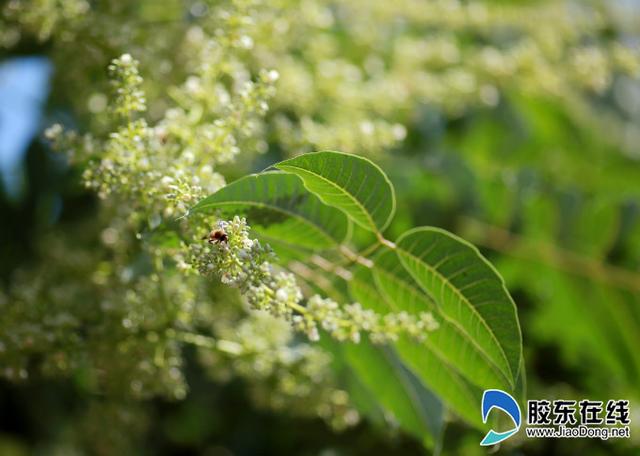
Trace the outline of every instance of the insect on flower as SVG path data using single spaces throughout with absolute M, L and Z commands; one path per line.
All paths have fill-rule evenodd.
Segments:
M 226 232 L 222 229 L 216 229 L 211 231 L 208 235 L 201 238 L 203 240 L 208 239 L 209 244 L 219 244 L 228 242 L 228 236 Z

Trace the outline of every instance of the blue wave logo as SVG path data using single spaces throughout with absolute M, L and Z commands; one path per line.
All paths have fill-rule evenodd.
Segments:
M 486 434 L 480 444 L 482 446 L 488 446 L 497 444 L 505 440 L 515 433 L 520 429 L 521 421 L 521 412 L 519 406 L 513 397 L 509 394 L 501 390 L 494 389 L 484 390 L 482 401 L 482 415 L 483 423 L 486 423 L 490 412 L 494 408 L 501 410 L 511 418 L 515 427 L 510 430 L 503 432 L 497 432 L 492 429 Z

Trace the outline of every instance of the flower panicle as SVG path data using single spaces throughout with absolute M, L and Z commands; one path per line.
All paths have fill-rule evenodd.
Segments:
M 423 342 L 428 333 L 438 328 L 438 322 L 431 312 L 410 313 L 406 311 L 382 314 L 365 308 L 359 303 L 340 305 L 334 300 L 315 295 L 304 301 L 303 294 L 294 274 L 276 269 L 272 264 L 277 258 L 268 245 L 263 245 L 256 239 L 251 239 L 246 219 L 235 216 L 231 221 L 218 221 L 217 229 L 225 230 L 228 237 L 226 242 L 204 245 L 200 243 L 191 246 L 191 257 L 197 270 L 206 275 L 216 274 L 224 284 L 238 288 L 245 297 L 252 309 L 269 312 L 273 316 L 284 318 L 292 324 L 293 328 L 306 334 L 311 341 L 318 341 L 321 329 L 337 340 L 359 343 L 362 333 L 367 333 L 371 341 L 377 343 L 394 342 L 404 335 Z

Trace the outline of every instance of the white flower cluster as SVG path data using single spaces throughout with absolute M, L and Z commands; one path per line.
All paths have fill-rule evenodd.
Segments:
M 273 95 L 278 75 L 275 71 L 261 70 L 253 82 L 244 71 L 237 74 L 229 74 L 225 52 L 222 48 L 215 56 L 218 60 L 210 60 L 187 79 L 183 86 L 172 90 L 177 106 L 167 109 L 155 126 L 150 126 L 145 119 L 135 117 L 146 110 L 145 94 L 142 89 L 143 80 L 138 71 L 139 63 L 129 54 L 124 54 L 109 65 L 109 72 L 115 95 L 110 109 L 117 114 L 117 121 L 112 127 L 112 132 L 103 140 L 88 135 L 82 136 L 66 131 L 58 124 L 47 130 L 46 135 L 56 149 L 66 152 L 74 162 L 87 163 L 83 175 L 84 185 L 96 191 L 103 200 L 114 194 L 125 201 L 134 218 L 145 215 L 148 220 L 160 220 L 181 215 L 200 198 L 219 189 L 225 182 L 221 174 L 215 171 L 216 165 L 233 161 L 244 141 L 251 142 L 260 131 L 260 120 L 268 110 L 267 102 Z M 218 81 L 228 77 L 239 79 L 233 87 L 227 87 Z M 264 150 L 264 144 L 259 147 L 254 145 L 253 149 Z
M 249 238 L 249 228 L 245 219 L 236 216 L 230 221 L 219 221 L 216 229 L 225 231 L 228 240 L 207 245 L 197 244 L 191 246 L 191 261 L 202 274 L 214 273 L 219 275 L 223 283 L 238 287 L 253 309 L 261 310 L 290 321 L 295 329 L 305 333 L 313 341 L 319 340 L 321 328 L 340 341 L 360 342 L 361 332 L 368 333 L 371 340 L 378 343 L 397 340 L 403 334 L 422 341 L 429 332 L 437 329 L 438 323 L 429 311 L 414 316 L 406 312 L 382 314 L 364 308 L 358 303 L 341 306 L 335 301 L 314 295 L 303 305 L 303 294 L 293 274 L 277 270 L 271 263 L 276 257 L 268 246 L 262 246 L 258 240 Z
M 294 343 L 294 334 L 289 323 L 266 312 L 257 311 L 238 321 L 228 319 L 216 322 L 216 332 L 221 338 L 218 343 L 234 344 L 235 348 L 233 355 L 221 351 L 201 350 L 200 356 L 205 366 L 210 370 L 213 377 L 222 381 L 227 381 L 235 376 L 239 376 L 247 382 L 255 402 L 269 408 L 279 410 L 285 408 L 295 411 L 304 416 L 315 415 L 322 417 L 333 427 L 339 429 L 354 425 L 359 421 L 359 416 L 349 403 L 347 392 L 335 386 L 334 372 L 331 367 L 332 356 L 315 344 L 301 343 Z
M 43 235 L 38 248 L 42 260 L 37 267 L 20 267 L 12 274 L 10 286 L 0 292 L 0 377 L 16 382 L 43 375 L 58 377 L 83 372 L 98 393 L 129 397 L 145 398 L 157 395 L 178 399 L 185 397 L 187 387 L 182 370 L 182 357 L 180 343 L 166 336 L 166 329 L 173 327 L 190 328 L 193 320 L 195 303 L 194 280 L 188 281 L 181 274 L 143 275 L 131 265 L 135 256 L 123 241 L 117 244 L 132 256 L 118 259 L 129 264 L 127 268 L 115 269 L 113 263 L 103 261 L 104 250 L 96 249 L 95 238 L 88 238 L 82 231 L 96 232 L 85 226 L 83 230 Z M 115 250 L 107 250 L 114 257 L 118 256 Z
M 39 41 L 43 41 L 51 37 L 51 35 L 69 27 L 73 28 L 86 14 L 90 8 L 90 2 L 83 0 L 61 0 L 53 2 L 44 0 L 33 1 L 25 0 L 10 0 L 0 5 L 0 47 L 11 47 L 20 41 L 23 33 L 27 30 L 35 35 Z M 16 26 L 15 22 L 20 23 L 20 27 Z
M 129 119 L 135 113 L 146 111 L 146 104 L 145 95 L 142 89 L 143 80 L 139 73 L 139 63 L 130 54 L 126 53 L 119 58 L 113 60 L 108 69 L 115 95 L 113 109 L 115 113 Z
M 382 315 L 369 309 L 365 309 L 358 303 L 348 304 L 342 307 L 336 302 L 330 299 L 314 295 L 307 302 L 307 314 L 293 316 L 294 327 L 307 333 L 312 340 L 318 338 L 317 323 L 333 337 L 340 341 L 348 340 L 355 343 L 359 343 L 362 332 L 368 333 L 370 340 L 375 343 L 381 343 L 398 340 L 401 335 L 405 334 L 421 342 L 427 337 L 427 333 L 438 329 L 438 323 L 430 312 L 421 312 L 416 317 L 406 312 L 392 313 Z
M 220 381 L 238 377 L 245 380 L 256 404 L 275 409 L 286 408 L 302 416 L 320 417 L 337 429 L 356 424 L 359 417 L 349 402 L 347 393 L 339 387 L 331 366 L 331 355 L 319 346 L 297 340 L 289 322 L 265 312 L 251 312 L 247 315 L 234 293 L 195 274 L 186 276 L 179 270 L 162 270 L 162 259 L 167 257 L 166 248 L 147 253 L 160 260 L 154 273 L 134 249 L 140 240 L 119 238 L 121 231 L 116 223 L 100 232 L 83 225 L 82 230 L 43 235 L 39 246 L 43 260 L 38 268 L 20 267 L 12 274 L 10 287 L 0 290 L 0 377 L 14 382 L 22 382 L 41 375 L 60 377 L 82 372 L 98 393 L 119 397 L 143 399 L 159 395 L 173 399 L 183 399 L 189 390 L 183 374 L 183 344 L 198 346 L 200 357 L 211 376 Z M 225 278 L 234 284 L 246 276 L 238 269 Z M 232 232 L 243 225 L 237 221 L 220 225 Z M 237 258 L 247 260 L 256 252 L 250 248 Z M 280 280 L 279 284 L 288 294 L 296 291 Z M 98 235 L 106 250 L 95 247 Z M 112 260 L 104 262 L 105 251 Z M 97 225 L 103 227 L 105 220 L 99 220 Z M 213 295 L 217 298 L 216 305 L 212 305 Z
M 610 9 L 573 0 L 503 5 L 488 1 L 433 0 L 421 1 L 308 0 L 302 13 L 297 2 L 290 0 L 272 3 L 237 0 L 202 3 L 195 14 L 185 3 L 184 16 L 194 19 L 150 28 L 136 35 L 134 48 L 130 31 L 139 29 L 139 19 L 127 7 L 102 10 L 95 4 L 81 0 L 37 1 L 11 0 L 4 9 L 7 25 L 0 23 L 0 42 L 14 43 L 29 33 L 79 45 L 68 47 L 75 57 L 70 60 L 61 45 L 69 79 L 78 98 L 99 100 L 85 78 L 96 73 L 84 70 L 88 64 L 103 65 L 104 52 L 86 43 L 85 34 L 110 49 L 143 49 L 153 64 L 144 66 L 151 77 L 146 86 L 150 95 L 149 112 L 154 121 L 173 116 L 183 146 L 198 156 L 201 149 L 228 161 L 241 150 L 264 151 L 269 140 L 285 150 L 296 151 L 328 148 L 377 155 L 403 142 L 406 128 L 420 127 L 423 104 L 446 116 L 460 116 L 479 106 L 491 108 L 509 102 L 511 93 L 555 98 L 568 108 L 572 117 L 582 122 L 601 114 L 599 107 L 591 105 L 591 97 L 608 96 L 618 80 L 628 77 L 636 81 L 640 74 L 640 56 L 638 49 L 605 30 L 618 28 L 619 5 Z M 257 93 L 251 84 L 261 84 L 263 77 L 251 78 L 256 68 L 277 68 L 280 76 L 278 94 L 269 104 L 273 113 L 268 128 L 244 116 L 234 100 L 241 93 Z M 243 130 L 253 130 L 251 147 L 243 147 L 233 124 L 242 119 Z M 267 108 L 265 99 L 250 104 L 257 114 Z M 264 77 L 273 83 L 275 74 L 271 69 Z M 344 34 L 330 32 L 337 26 Z

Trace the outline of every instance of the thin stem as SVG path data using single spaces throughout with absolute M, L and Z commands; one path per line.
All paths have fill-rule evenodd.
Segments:
M 574 275 L 585 277 L 595 281 L 636 292 L 640 291 L 640 274 L 587 257 L 578 254 L 549 243 L 535 242 L 514 234 L 502 228 L 486 224 L 471 218 L 466 217 L 462 220 L 468 231 L 467 235 L 476 243 L 507 255 L 526 260 L 536 261 Z
M 367 257 L 372 254 L 383 244 L 379 242 L 375 242 L 363 250 L 358 253 L 360 256 Z
M 368 268 L 373 268 L 373 262 L 367 258 L 359 255 L 351 250 L 345 245 L 341 245 L 339 249 L 340 253 L 341 253 L 348 259 L 353 263 L 358 263 Z
M 396 249 L 396 244 L 384 238 L 382 234 L 378 232 L 376 234 L 378 241 L 380 244 L 390 248 L 391 249 Z
M 377 242 L 370 245 L 360 252 L 354 252 L 345 245 L 344 244 L 339 246 L 339 252 L 348 260 L 343 266 L 348 266 L 354 263 L 358 263 L 368 268 L 372 268 L 374 264 L 370 259 L 366 258 L 374 253 L 380 246 L 385 246 L 391 249 L 396 249 L 396 244 L 384 238 L 381 233 L 377 232 L 376 235 Z
M 217 350 L 226 353 L 236 355 L 242 354 L 244 350 L 242 345 L 232 341 L 221 339 L 216 339 L 210 336 L 184 331 L 179 331 L 170 328 L 166 330 L 166 335 L 172 339 L 182 342 L 187 343 L 203 348 L 207 348 Z
M 325 271 L 330 272 L 337 275 L 346 281 L 351 280 L 352 276 L 351 272 L 350 272 L 339 265 L 335 265 L 330 261 L 323 257 L 315 253 L 311 258 L 311 262 L 319 267 Z

